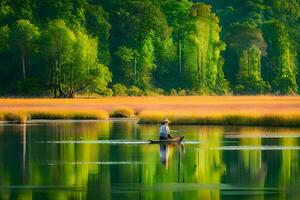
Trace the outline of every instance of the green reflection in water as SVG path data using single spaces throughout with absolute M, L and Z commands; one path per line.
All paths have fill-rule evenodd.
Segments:
M 299 147 L 299 129 L 274 129 L 235 127 L 176 126 L 172 128 L 182 130 L 185 135 L 185 144 L 152 145 L 146 143 L 147 139 L 156 139 L 159 126 L 137 125 L 135 121 L 69 122 L 42 122 L 23 125 L 0 125 L 0 199 L 123 199 L 207 199 L 211 200 L 226 199 L 287 199 L 297 197 L 300 177 L 299 172 L 299 150 L 280 150 L 281 147 Z M 254 147 L 269 146 L 277 146 L 276 150 L 265 150 L 258 148 L 246 148 L 231 150 L 222 150 L 229 146 Z M 294 137 L 287 137 L 291 132 Z M 102 143 L 96 141 L 107 141 Z
M 242 164 L 244 168 L 245 171 L 248 172 L 249 177 L 247 178 L 247 182 L 254 186 L 255 186 L 261 190 L 263 190 L 264 187 L 264 183 L 266 175 L 265 171 L 265 167 L 262 160 L 262 151 L 260 150 L 249 150 L 245 149 L 245 150 L 240 151 Z M 248 138 L 241 138 L 239 144 L 242 146 L 262 146 L 262 139 L 259 137 L 256 138 L 254 137 L 250 139 Z M 243 128 L 239 131 L 242 136 L 244 133 L 248 133 L 251 132 L 253 137 L 253 135 L 260 135 L 260 131 L 254 128 Z M 259 195 L 257 195 L 253 198 L 249 198 L 249 199 L 262 200 L 264 199 L 264 195 L 263 193 Z

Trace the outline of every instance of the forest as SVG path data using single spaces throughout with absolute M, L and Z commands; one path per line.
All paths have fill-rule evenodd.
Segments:
M 280 95 L 294 95 L 300 92 L 300 31 L 300 0 L 170 0 L 4 0 L 0 0 L 0 96 L 49 96 L 59 98 L 71 98 L 79 94 L 90 94 L 104 96 L 206 95 L 225 95 L 229 94 L 244 95 L 269 94 Z

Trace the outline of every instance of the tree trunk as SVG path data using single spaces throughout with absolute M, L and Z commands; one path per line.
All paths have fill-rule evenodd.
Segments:
M 134 60 L 134 84 L 137 85 L 137 59 L 135 55 Z
M 25 64 L 25 57 L 23 53 L 21 57 L 22 63 L 22 72 L 23 72 L 22 74 L 23 76 L 22 75 L 23 81 L 26 79 L 26 75 Z
M 59 93 L 58 97 L 61 98 L 67 98 L 69 96 L 68 93 L 66 93 L 63 89 L 61 85 L 60 84 L 58 90 L 59 88 Z
M 55 61 L 55 66 L 53 74 L 54 77 L 53 78 L 54 85 L 53 83 L 54 89 L 54 98 L 58 98 L 59 97 L 58 90 L 59 92 L 58 87 L 59 87 L 58 80 L 58 60 Z
M 198 44 L 196 44 L 197 48 L 197 54 L 196 52 L 197 57 L 196 55 L 197 61 L 197 66 L 198 76 L 199 84 L 201 80 L 200 75 L 201 77 L 200 68 L 200 63 L 199 52 L 199 48 Z
M 182 71 L 182 50 L 180 36 L 179 32 L 178 30 L 177 46 L 178 60 L 179 70 L 180 75 Z

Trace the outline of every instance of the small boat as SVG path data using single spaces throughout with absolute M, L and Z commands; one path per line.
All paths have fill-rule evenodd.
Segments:
M 185 136 L 177 136 L 179 137 L 174 137 L 162 140 L 155 140 L 147 139 L 151 142 L 150 143 L 154 144 L 161 143 L 181 143 L 184 137 Z

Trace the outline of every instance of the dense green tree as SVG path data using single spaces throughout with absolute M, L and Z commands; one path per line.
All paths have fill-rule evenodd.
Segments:
M 106 88 L 107 84 L 111 81 L 111 75 L 109 71 L 107 66 L 99 63 L 98 56 L 98 44 L 96 39 L 92 38 L 82 31 L 77 31 L 75 34 L 76 40 L 74 46 L 74 53 L 72 56 L 72 60 L 70 64 L 66 69 L 64 79 L 63 81 L 67 92 L 63 92 L 68 96 L 74 96 L 75 93 L 80 91 L 86 88 L 94 92 L 99 93 L 103 92 Z
M 106 13 L 100 5 L 89 5 L 88 7 L 87 5 L 85 20 L 86 18 L 86 27 L 87 31 L 93 35 L 93 36 L 98 38 L 99 49 L 98 47 L 99 54 L 98 54 L 101 58 L 100 62 L 106 65 L 110 64 L 111 60 L 111 57 L 109 47 L 109 39 L 111 26 L 108 20 L 109 17 L 107 11 Z
M 1 53 L 7 50 L 8 48 L 9 50 L 9 42 L 10 30 L 8 26 L 7 25 L 5 26 L 1 26 L 0 29 L 0 51 Z M 2 62 L 2 59 L 1 60 Z
M 37 27 L 29 22 L 28 20 L 18 20 L 14 26 L 13 27 L 11 35 L 12 45 L 12 47 L 18 52 L 16 52 L 20 57 L 21 65 L 20 69 L 22 69 L 22 79 L 25 80 L 26 78 L 26 68 L 27 64 L 25 63 L 29 63 L 30 55 L 34 49 L 33 50 L 35 41 L 38 39 L 39 35 L 39 31 Z
M 268 44 L 268 53 L 269 55 L 266 62 L 266 73 L 269 73 L 268 79 L 272 84 L 272 88 L 275 93 L 288 94 L 292 94 L 297 92 L 296 73 L 297 75 L 296 60 L 296 54 L 292 39 L 290 38 L 286 27 L 281 23 L 277 21 L 273 21 L 268 23 L 264 25 L 264 32 L 266 36 Z
M 45 55 L 51 67 L 50 74 L 51 83 L 55 97 L 73 97 L 77 91 L 78 92 L 89 87 L 96 92 L 101 92 L 111 80 L 111 76 L 106 66 L 103 65 L 98 62 L 97 48 L 97 40 L 91 38 L 81 30 L 78 30 L 74 33 L 69 27 L 68 28 L 63 20 L 57 20 L 49 23 L 47 30 L 44 34 Z
M 232 91 L 239 94 L 259 94 L 264 93 L 293 94 L 298 92 L 300 80 L 299 66 L 300 60 L 300 0 L 217 0 L 110 0 L 5 0 L 0 2 L 0 95 L 53 95 L 57 97 L 73 97 L 76 92 L 94 92 L 104 95 L 112 95 L 112 85 L 126 86 L 126 93 L 135 94 L 154 95 L 162 92 L 161 88 L 168 94 L 222 94 Z M 112 78 L 112 83 L 106 88 Z
M 136 61 L 137 63 L 136 55 L 134 50 L 125 46 L 119 46 L 117 50 L 114 55 L 115 57 L 115 62 L 120 66 L 121 66 L 117 72 L 116 71 L 115 75 L 120 77 L 122 76 L 124 80 L 128 80 L 125 82 L 121 82 L 124 84 L 129 85 L 136 84 L 137 82 L 137 76 Z
M 185 39 L 184 57 L 186 69 L 186 75 L 187 79 L 185 81 L 190 83 L 189 89 L 194 89 L 202 93 L 212 93 L 218 84 L 226 82 L 225 80 L 220 80 L 217 83 L 217 77 L 220 78 L 224 75 L 218 75 L 223 73 L 222 66 L 220 66 L 221 62 L 221 51 L 225 49 L 225 45 L 220 39 L 219 34 L 220 30 L 218 18 L 211 12 L 211 7 L 202 3 L 196 3 L 191 9 L 191 15 L 193 26 L 193 28 L 186 40 Z M 224 88 L 226 85 L 224 83 Z
M 142 46 L 139 52 L 140 53 L 138 59 L 139 66 L 137 70 L 137 82 L 136 84 L 142 88 L 147 89 L 151 89 L 152 85 L 152 74 L 155 68 L 156 68 L 155 61 L 155 56 L 154 51 L 155 51 L 153 43 L 153 40 L 150 34 L 148 37 L 144 39 Z
M 167 17 L 168 21 L 172 27 L 173 29 L 173 37 L 176 44 L 178 68 L 178 72 L 181 74 L 183 70 L 183 45 L 184 45 L 183 41 L 186 37 L 189 31 L 192 27 L 190 26 L 192 26 L 189 19 L 190 19 L 190 11 L 192 4 L 190 1 L 186 0 L 179 1 L 177 0 L 171 0 L 167 1 L 163 1 L 162 5 L 161 5 Z
M 239 71 L 236 77 L 237 81 L 237 85 L 235 88 L 236 92 L 240 93 L 253 94 L 268 92 L 270 87 L 262 78 L 261 75 L 261 51 L 258 46 L 254 45 L 253 46 L 249 48 L 242 51 L 239 56 Z
M 8 82 L 7 81 L 9 76 L 9 70 L 7 60 L 8 55 L 9 57 L 8 50 L 9 48 L 10 50 L 9 42 L 10 30 L 8 26 L 7 25 L 5 26 L 1 26 L 0 29 L 0 86 L 1 84 L 0 90 L 0 94 L 4 94 L 3 93 L 6 88 Z
M 231 75 L 236 75 L 230 79 L 233 83 L 232 85 L 234 90 L 239 93 L 251 93 L 251 94 L 267 92 L 269 91 L 269 86 L 262 78 L 261 60 L 262 56 L 266 56 L 266 51 L 267 45 L 265 41 L 261 32 L 255 28 L 248 25 L 236 24 L 232 25 L 225 38 L 229 44 L 228 47 L 232 49 L 231 53 L 232 59 L 237 59 L 236 69 L 228 72 L 228 77 L 232 71 L 237 72 Z M 227 64 L 227 67 L 233 68 L 233 67 Z
M 8 22 L 11 17 L 12 19 L 13 13 L 12 7 L 9 5 L 9 1 L 7 0 L 2 0 L 0 3 L 0 24 L 4 24 Z
M 128 63 L 126 64 L 129 69 L 136 69 L 134 80 L 138 87 L 145 89 L 151 88 L 153 84 L 152 78 L 155 67 L 155 50 L 159 50 L 164 41 L 170 36 L 170 29 L 167 23 L 165 15 L 160 11 L 159 7 L 153 4 L 149 1 L 123 1 L 119 3 L 119 7 L 115 10 L 112 19 L 112 35 L 111 40 L 112 42 L 111 47 L 114 54 L 119 55 L 120 47 L 124 46 L 134 52 L 133 57 L 132 67 L 128 67 Z M 117 56 L 113 61 L 112 71 L 114 75 L 114 82 L 119 82 L 127 84 L 132 83 L 132 77 L 127 75 L 123 76 L 123 70 L 126 66 L 121 66 L 125 63 L 120 61 L 120 56 Z
M 53 88 L 54 96 L 55 97 L 63 96 L 62 86 L 62 82 L 64 69 L 68 67 L 71 62 L 73 54 L 74 49 L 73 48 L 76 38 L 73 32 L 70 28 L 66 26 L 65 22 L 63 20 L 54 21 L 49 23 L 47 28 L 43 35 L 42 42 L 45 46 L 41 48 L 44 50 L 44 54 L 45 60 L 49 63 L 50 69 L 50 73 L 51 87 Z

